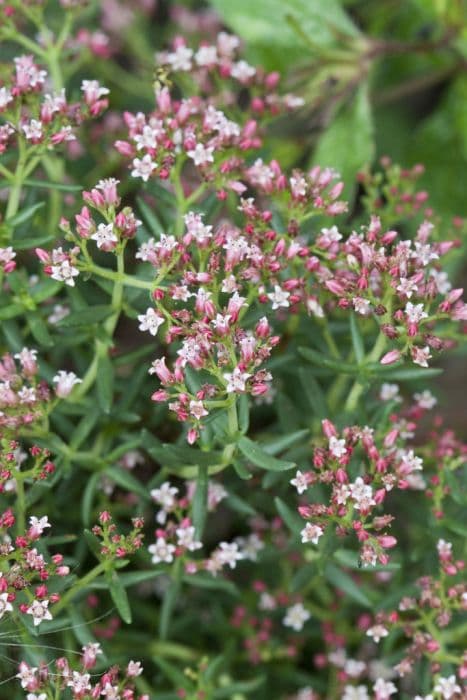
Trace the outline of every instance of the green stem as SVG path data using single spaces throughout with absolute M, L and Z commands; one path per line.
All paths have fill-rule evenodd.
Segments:
M 13 178 L 4 219 L 9 219 L 16 215 L 19 208 L 23 181 L 25 177 L 26 160 L 27 156 L 24 140 L 20 137 L 18 140 L 18 147 L 19 155 L 16 169 Z
M 344 409 L 348 413 L 355 411 L 358 402 L 365 388 L 365 386 L 360 379 L 356 379 L 347 398 Z M 380 333 L 376 343 L 371 352 L 366 357 L 365 355 L 364 363 L 377 362 L 386 344 L 387 338 L 383 333 Z
M 231 438 L 234 439 L 239 429 L 237 412 L 236 399 L 234 399 L 228 409 L 227 418 L 228 416 L 228 433 Z M 236 448 L 236 443 L 232 442 L 224 447 L 222 455 L 222 463 L 226 466 L 230 463 Z
M 17 518 L 18 533 L 22 535 L 25 533 L 26 525 L 26 510 L 25 497 L 24 482 L 22 478 L 17 478 L 16 483 L 16 502 L 17 506 L 16 510 Z
M 106 562 L 100 562 L 84 576 L 65 594 L 62 597 L 56 604 L 53 609 L 54 614 L 55 616 L 82 590 L 101 574 L 104 573 L 108 565 Z

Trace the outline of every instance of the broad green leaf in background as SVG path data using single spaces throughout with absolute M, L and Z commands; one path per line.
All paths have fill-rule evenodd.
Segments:
M 338 0 L 257 0 L 253 4 L 248 0 L 211 0 L 211 4 L 220 14 L 225 23 L 243 38 L 252 57 L 258 59 L 269 69 L 276 69 L 291 66 L 310 55 L 310 47 L 292 27 L 288 20 L 289 16 L 300 28 L 300 33 L 309 37 L 310 43 L 322 48 L 332 47 L 338 44 L 337 36 L 342 35 L 358 37 L 360 33 Z
M 331 167 L 339 172 L 342 180 L 346 183 L 343 197 L 352 200 L 356 190 L 356 173 L 372 163 L 375 149 L 372 111 L 369 96 L 368 83 L 361 83 L 350 101 L 343 104 L 335 117 L 318 141 L 317 146 L 313 154 L 313 164 Z

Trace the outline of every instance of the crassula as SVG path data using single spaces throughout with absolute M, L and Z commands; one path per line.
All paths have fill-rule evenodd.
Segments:
M 100 58 L 116 68 L 121 30 L 107 2 L 102 10 L 107 34 L 89 32 L 84 2 L 60 2 L 55 9 L 64 23 L 49 18 L 47 3 L 0 4 L 1 30 L 12 56 L 0 75 L 0 141 L 4 210 L 0 224 L 0 317 L 2 321 L 0 379 L 0 611 L 8 654 L 4 681 L 12 699 L 146 700 L 150 698 L 319 700 L 460 699 L 465 697 L 465 581 L 462 477 L 467 445 L 444 423 L 442 402 L 428 388 L 428 380 L 440 372 L 437 362 L 465 342 L 467 309 L 454 265 L 466 227 L 458 217 L 450 223 L 438 216 L 418 182 L 424 168 L 401 169 L 386 158 L 356 175 L 357 195 L 335 169 L 297 159 L 283 163 L 274 138 L 307 107 L 305 99 L 282 88 L 280 75 L 245 60 L 240 39 L 215 23 L 199 43 L 173 35 L 158 49 L 150 102 L 133 100 L 131 90 L 108 88 Z M 148 17 L 154 3 L 134 3 L 127 17 Z

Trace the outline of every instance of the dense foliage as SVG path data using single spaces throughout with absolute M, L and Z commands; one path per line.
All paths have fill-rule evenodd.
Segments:
M 462 288 L 465 201 L 461 170 L 467 156 L 465 7 L 462 2 L 265 0 L 210 3 L 37 1 L 0 3 L 0 201 L 0 616 L 2 626 L 0 697 L 31 700 L 177 700 L 245 699 L 456 700 L 466 697 L 465 470 L 467 446 L 459 419 L 455 431 L 444 417 L 462 413 L 463 406 L 451 403 L 443 366 L 460 382 L 464 363 L 467 310 Z

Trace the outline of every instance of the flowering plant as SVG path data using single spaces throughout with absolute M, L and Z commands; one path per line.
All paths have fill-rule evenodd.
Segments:
M 462 549 L 466 444 L 446 424 L 427 381 L 443 372 L 437 362 L 465 342 L 467 306 L 454 282 L 464 221 L 439 217 L 419 184 L 423 166 L 402 169 L 386 157 L 356 173 L 357 194 L 331 166 L 282 163 L 273 140 L 308 107 L 304 98 L 281 87 L 280 75 L 245 60 L 240 39 L 212 20 L 200 42 L 168 33 L 156 56 L 155 80 L 146 79 L 147 100 L 135 105 L 130 89 L 110 90 L 105 81 L 124 54 L 123 25 L 138 26 L 155 10 L 151 1 L 120 5 L 122 26 L 106 2 L 101 19 L 106 33 L 93 30 L 84 2 L 0 4 L 0 35 L 12 57 L 0 73 L 0 140 L 3 213 L 0 222 L 0 617 L 4 625 L 1 681 L 11 699 L 144 700 L 243 698 L 385 700 L 391 697 L 457 700 L 466 697 L 467 655 L 465 648 L 467 596 Z

